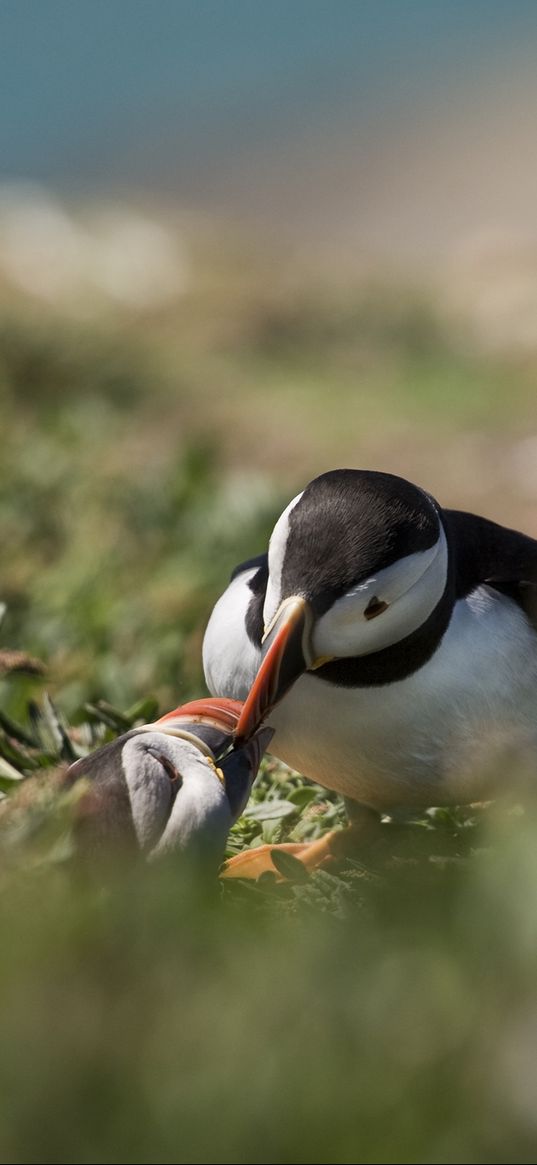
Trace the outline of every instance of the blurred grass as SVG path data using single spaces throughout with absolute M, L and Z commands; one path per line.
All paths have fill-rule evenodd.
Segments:
M 17 795 L 0 802 L 0 933 L 0 1157 L 13 1162 L 533 1161 L 536 1147 L 536 964 L 537 871 L 534 814 L 444 812 L 386 825 L 355 862 L 286 887 L 204 885 L 177 862 L 154 869 L 101 867 L 91 879 L 72 865 L 69 846 L 70 801 L 59 797 L 53 776 L 36 766 L 62 760 L 62 738 L 18 746 L 4 730 L 1 758 L 29 774 Z M 77 749 L 91 748 L 122 729 L 121 710 L 153 695 L 163 711 L 203 691 L 199 654 L 204 622 L 234 563 L 263 549 L 276 514 L 306 478 L 338 462 L 404 471 L 430 489 L 444 482 L 450 501 L 472 505 L 457 449 L 471 433 L 491 442 L 498 476 L 486 486 L 505 494 L 501 453 L 536 427 L 535 359 L 527 354 L 482 351 L 464 327 L 451 325 L 429 289 L 377 284 L 355 289 L 286 286 L 270 263 L 256 267 L 228 253 L 201 269 L 185 299 L 157 312 L 78 316 L 24 302 L 4 304 L 0 328 L 0 515 L 3 543 L 0 601 L 7 603 L 0 644 L 44 659 L 47 676 L 7 675 L 0 680 L 0 711 L 28 725 L 27 702 L 50 690 Z M 248 811 L 231 833 L 228 852 L 259 842 L 312 838 L 344 821 L 340 800 L 268 760 Z
M 367 848 L 353 881 L 319 873 L 307 885 L 285 890 L 220 888 L 193 880 L 178 862 L 160 869 L 98 870 L 91 884 L 58 863 L 3 878 L 0 925 L 6 937 L 0 968 L 1 1089 L 0 1148 L 3 1160 L 34 1162 L 205 1162 L 532 1161 L 535 1149 L 535 1031 L 536 891 L 535 824 L 520 817 L 480 837 L 481 849 L 472 859 L 427 857 L 407 830 L 383 861 Z
M 4 634 L 50 662 L 52 689 L 61 686 L 70 713 L 83 696 L 103 695 L 125 706 L 151 687 L 165 705 L 200 689 L 199 649 L 202 624 L 235 562 L 262 549 L 281 506 L 308 477 L 334 464 L 375 464 L 405 472 L 433 489 L 444 481 L 449 501 L 472 503 L 461 496 L 473 456 L 480 491 L 494 489 L 487 464 L 480 466 L 476 434 L 497 443 L 522 436 L 537 422 L 535 363 L 525 358 L 481 354 L 462 327 L 449 327 L 439 303 L 423 289 L 368 285 L 359 290 L 288 289 L 270 281 L 270 268 L 224 285 L 200 283 L 172 310 L 138 318 L 135 314 L 84 319 L 9 303 L 0 319 L 0 399 L 3 434 L 0 473 L 0 515 L 5 549 L 0 596 L 8 605 Z M 460 452 L 469 436 L 475 440 L 468 457 Z M 499 477 L 504 506 L 510 491 Z

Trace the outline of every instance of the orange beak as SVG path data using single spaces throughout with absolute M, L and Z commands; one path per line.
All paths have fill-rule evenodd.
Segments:
M 230 735 L 235 731 L 243 707 L 242 702 L 223 697 L 218 698 L 202 698 L 187 703 L 173 710 L 162 717 L 156 723 L 165 723 L 169 721 L 185 721 L 191 723 L 201 723 L 210 724 L 224 731 L 228 731 Z
M 310 665 L 310 652 L 309 641 L 312 622 L 312 613 L 308 601 L 298 595 L 283 601 L 266 634 L 263 645 L 264 658 L 243 707 L 236 729 L 236 740 L 249 739 L 277 703 L 285 694 L 295 681 Z

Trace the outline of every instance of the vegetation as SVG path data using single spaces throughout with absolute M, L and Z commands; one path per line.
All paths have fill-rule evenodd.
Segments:
M 304 878 L 291 861 L 288 884 L 204 884 L 173 860 L 159 867 L 79 869 L 69 845 L 73 795 L 58 792 L 57 767 L 142 720 L 204 691 L 199 659 L 204 622 L 234 563 L 262 549 L 281 506 L 307 477 L 337 462 L 383 464 L 436 488 L 443 479 L 452 501 L 461 500 L 449 467 L 459 445 L 478 437 L 506 454 L 535 422 L 534 362 L 515 353 L 487 355 L 422 292 L 366 287 L 329 292 L 284 288 L 269 265 L 244 269 L 236 256 L 213 273 L 205 267 L 188 294 L 167 311 L 79 317 L 25 302 L 5 302 L 0 330 L 0 394 L 4 424 L 0 480 L 3 555 L 0 597 L 5 605 L 0 656 L 0 930 L 3 938 L 0 965 L 0 1158 L 12 1162 L 299 1162 L 528 1161 L 535 1160 L 537 869 L 534 808 L 433 811 L 384 823 L 356 859 Z M 312 838 L 344 821 L 340 800 L 268 759 L 248 810 L 229 838 L 229 853 L 261 841 Z

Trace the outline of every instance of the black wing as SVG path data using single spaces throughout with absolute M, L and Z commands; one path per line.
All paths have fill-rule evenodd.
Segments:
M 507 528 L 481 517 L 461 511 L 445 510 L 444 515 L 446 527 L 455 564 L 455 583 L 457 597 L 463 597 L 480 585 L 485 583 L 510 596 L 521 606 L 537 630 L 537 540 L 515 530 Z
M 246 571 L 255 568 L 260 568 L 268 573 L 268 555 L 266 551 L 239 564 L 234 568 L 230 577 L 230 582 L 234 580 L 237 576 Z
M 256 572 L 248 582 L 248 586 L 253 594 L 248 606 L 245 623 L 247 633 L 251 641 L 259 648 L 263 633 L 263 607 L 268 579 L 268 553 L 266 552 L 237 565 L 231 576 L 231 582 L 243 572 L 257 568 Z

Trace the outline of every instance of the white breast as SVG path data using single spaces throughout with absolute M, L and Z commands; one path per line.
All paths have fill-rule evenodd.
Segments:
M 216 604 L 209 620 L 203 643 L 203 665 L 206 682 L 211 694 L 241 700 L 246 698 L 261 661 L 261 651 L 252 644 L 246 632 L 245 620 L 249 604 L 253 596 L 248 584 L 257 572 L 257 568 L 253 568 L 236 576 Z
M 529 747 L 537 763 L 537 636 L 516 603 L 484 586 L 467 598 L 457 603 L 448 629 L 437 652 L 421 669 L 399 682 L 369 689 L 335 687 L 313 676 L 302 676 L 269 719 L 276 732 L 270 751 L 310 778 L 349 797 L 381 809 L 407 804 L 464 803 L 486 795 L 489 782 L 503 775 L 508 782 L 510 769 L 497 767 L 510 751 Z

